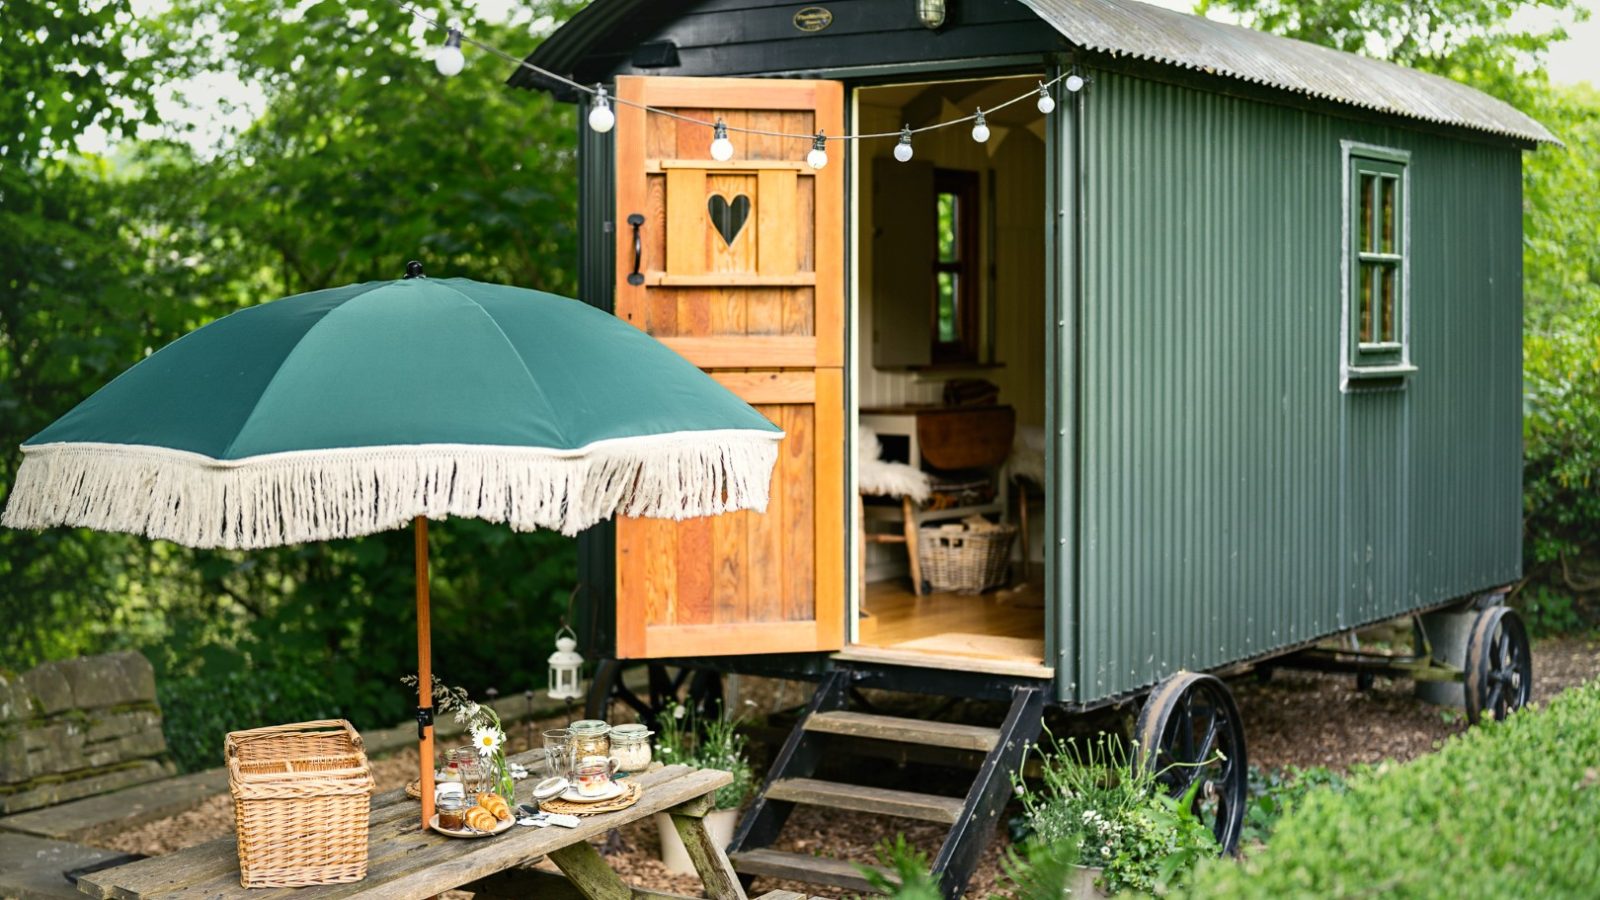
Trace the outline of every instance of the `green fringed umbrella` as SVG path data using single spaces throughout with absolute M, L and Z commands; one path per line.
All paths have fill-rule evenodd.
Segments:
M 412 262 L 407 277 L 312 292 L 241 310 L 193 332 L 140 362 L 28 441 L 0 523 L 17 529 L 65 525 L 134 533 L 196 547 L 256 548 L 364 535 L 415 523 L 421 721 L 431 720 L 426 519 L 459 516 L 504 523 L 517 530 L 554 529 L 570 535 L 613 515 L 682 519 L 742 509 L 764 510 L 781 431 L 706 374 L 639 330 L 578 301 L 529 290 L 460 279 L 430 279 Z M 421 730 L 424 824 L 432 807 L 432 726 Z

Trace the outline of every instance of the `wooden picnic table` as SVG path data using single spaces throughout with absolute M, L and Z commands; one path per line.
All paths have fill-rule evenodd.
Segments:
M 294 888 L 244 888 L 240 886 L 238 860 L 233 836 L 176 852 L 85 875 L 78 881 L 79 890 L 93 897 L 138 900 L 146 898 L 226 898 L 318 900 L 337 897 L 427 898 L 458 887 L 473 891 L 480 897 L 584 897 L 590 900 L 625 900 L 666 895 L 631 889 L 588 842 L 589 838 L 660 812 L 670 813 L 712 900 L 747 900 L 723 849 L 711 842 L 702 823 L 716 789 L 732 782 L 728 772 L 679 766 L 664 767 L 635 777 L 645 790 L 637 803 L 625 810 L 583 817 L 578 828 L 516 826 L 498 836 L 469 840 L 452 838 L 419 828 L 419 804 L 399 789 L 375 796 L 371 805 L 368 874 L 361 882 Z M 532 862 L 547 855 L 566 877 L 530 868 Z M 532 778 L 517 786 L 518 801 L 531 802 Z M 531 752 L 513 759 L 533 768 L 539 755 Z

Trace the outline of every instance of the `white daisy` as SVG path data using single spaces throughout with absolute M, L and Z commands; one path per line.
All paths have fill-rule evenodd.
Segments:
M 473 744 L 481 756 L 487 757 L 498 751 L 504 739 L 503 735 L 498 730 L 487 727 L 481 727 L 472 730 Z

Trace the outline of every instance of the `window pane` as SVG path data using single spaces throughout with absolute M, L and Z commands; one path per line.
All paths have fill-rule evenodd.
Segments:
M 953 272 L 938 272 L 937 278 L 936 324 L 937 328 L 937 340 L 942 343 L 952 343 L 958 340 L 957 315 L 957 304 L 958 274 Z
M 1394 266 L 1381 266 L 1379 273 L 1381 292 L 1381 341 L 1386 342 L 1397 341 L 1395 293 L 1397 272 Z
M 1397 180 L 1390 178 L 1384 178 L 1381 183 L 1382 202 L 1381 207 L 1381 227 L 1382 241 L 1381 252 L 1388 253 L 1395 253 L 1395 196 L 1398 186 Z
M 952 193 L 941 192 L 937 196 L 938 260 L 942 262 L 958 262 L 959 243 L 957 238 L 959 209 L 957 196 Z
M 1362 343 L 1372 343 L 1374 339 L 1373 304 L 1373 284 L 1376 265 L 1371 263 L 1362 263 L 1359 281 L 1358 340 Z
M 1358 247 L 1363 251 L 1369 252 L 1374 249 L 1372 229 L 1376 184 L 1377 180 L 1375 176 L 1370 174 L 1361 174 L 1360 179 L 1360 231 Z

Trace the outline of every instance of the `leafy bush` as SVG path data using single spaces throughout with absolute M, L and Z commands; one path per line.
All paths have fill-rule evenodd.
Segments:
M 1348 785 L 1342 776 L 1324 767 L 1301 768 L 1292 766 L 1268 772 L 1252 765 L 1249 771 L 1249 798 L 1246 808 L 1241 839 L 1243 843 L 1265 843 L 1281 819 L 1313 790 L 1324 788 L 1338 792 L 1346 790 Z
M 931 873 L 931 865 L 928 855 L 909 844 L 901 832 L 892 840 L 885 838 L 875 847 L 875 854 L 881 869 L 858 865 L 858 869 L 878 893 L 900 900 L 941 900 L 937 879 Z
M 740 719 L 728 716 L 719 703 L 717 715 L 704 720 L 697 720 L 694 709 L 682 703 L 673 703 L 669 715 L 662 716 L 656 750 L 662 762 L 668 764 L 681 764 L 727 771 L 734 777 L 731 783 L 717 790 L 713 798 L 716 810 L 738 809 L 754 790 L 755 775 L 748 758 L 746 736 L 739 731 Z
M 1059 897 L 1064 884 L 1043 876 L 1046 871 L 1066 875 L 1072 865 L 1103 868 L 1102 885 L 1109 891 L 1131 890 L 1162 893 L 1182 881 L 1195 864 L 1219 851 L 1211 831 L 1189 811 L 1198 780 L 1187 797 L 1169 797 L 1153 773 L 1134 762 L 1120 745 L 1103 734 L 1083 749 L 1072 739 L 1054 744 L 1053 753 L 1036 746 L 1041 762 L 1041 788 L 1033 791 L 1018 775 L 1017 789 L 1032 836 L 1025 856 L 1013 855 L 1007 866 L 1019 897 Z
M 250 670 L 240 669 L 209 675 L 158 680 L 158 694 L 163 714 L 164 731 L 173 756 L 185 772 L 220 767 L 224 760 L 224 740 L 227 732 L 286 723 L 343 717 L 343 710 L 324 682 L 303 667 L 288 664 Z
M 1386 764 L 1352 777 L 1348 792 L 1314 791 L 1286 815 L 1264 850 L 1241 863 L 1220 859 L 1200 867 L 1189 894 L 1194 897 L 1385 896 L 1429 898 L 1484 897 L 1591 897 L 1600 881 L 1600 846 L 1594 839 L 1600 823 L 1600 681 L 1561 694 L 1545 710 L 1530 708 L 1501 723 L 1484 724 L 1448 741 L 1441 751 L 1400 766 Z

